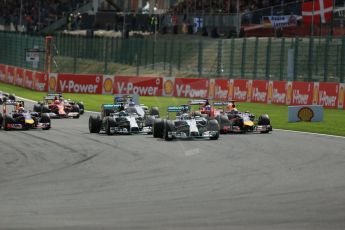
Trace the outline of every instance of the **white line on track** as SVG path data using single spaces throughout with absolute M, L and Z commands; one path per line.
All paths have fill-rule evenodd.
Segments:
M 297 131 L 281 129 L 273 129 L 275 130 L 287 132 L 291 132 L 296 133 L 312 135 L 322 136 L 329 137 L 337 138 L 341 138 L 345 139 L 345 137 L 341 136 L 332 135 L 326 134 L 315 133 L 309 132 Z M 36 101 L 21 97 L 17 97 L 23 100 L 25 100 L 31 102 L 36 103 Z M 85 112 L 92 113 L 100 113 L 98 112 L 85 110 Z
M 290 132 L 302 134 L 314 135 L 321 136 L 337 138 L 341 138 L 345 139 L 345 137 L 343 136 L 339 136 L 326 134 L 314 133 L 310 132 L 296 131 L 292 130 L 278 129 L 272 129 L 275 130 L 287 132 Z

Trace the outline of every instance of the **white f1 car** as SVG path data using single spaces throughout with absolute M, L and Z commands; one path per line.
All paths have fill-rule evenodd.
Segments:
M 183 105 L 181 106 L 168 106 L 168 119 L 158 119 L 154 120 L 153 131 L 153 137 L 158 138 L 163 138 L 168 141 L 172 140 L 176 138 L 186 139 L 193 138 L 207 138 L 211 140 L 217 140 L 219 137 L 219 126 L 217 120 L 211 119 L 211 120 L 201 116 L 197 116 L 193 113 L 190 112 L 190 105 Z M 169 120 L 169 112 L 176 112 L 177 114 L 175 120 Z

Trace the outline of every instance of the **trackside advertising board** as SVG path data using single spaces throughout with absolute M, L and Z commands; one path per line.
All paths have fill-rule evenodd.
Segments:
M 6 70 L 7 66 L 2 64 L 0 64 L 0 82 L 5 82 Z
M 325 107 L 326 108 L 337 108 L 338 104 L 338 103 L 339 83 L 327 83 L 321 82 L 323 83 L 319 83 L 318 90 L 318 105 L 321 105 Z
M 250 102 L 262 103 L 267 103 L 268 87 L 269 82 L 265 80 L 253 80 L 252 83 L 251 89 L 252 89 Z
M 207 98 L 208 96 L 209 83 L 209 79 L 199 78 L 175 78 L 174 87 L 174 95 L 175 97 L 194 98 Z
M 210 83 L 209 96 L 217 100 L 227 100 L 228 98 L 229 80 L 225 79 L 213 79 L 214 81 L 213 88 L 210 80 Z M 213 94 L 211 90 L 211 89 L 213 89 Z
M 48 91 L 48 73 L 40 72 L 35 72 L 34 76 L 33 77 L 33 89 L 37 91 L 44 92 Z
M 137 94 L 141 96 L 162 96 L 163 88 L 163 78 L 161 77 L 142 77 L 122 76 L 115 76 L 115 81 L 114 88 L 113 90 L 114 94 Z
M 248 85 L 247 80 L 241 79 L 235 79 L 233 83 L 233 95 L 231 99 L 231 100 L 242 101 L 242 102 L 247 101 L 248 89 Z M 251 89 L 248 90 L 251 92 Z M 250 82 L 249 85 L 251 84 Z M 249 96 L 248 98 L 250 98 Z
M 287 97 L 287 104 L 290 105 L 308 105 L 312 104 L 313 90 L 313 83 L 311 82 L 288 82 Z
M 142 96 L 161 96 L 191 98 L 212 98 L 216 100 L 234 100 L 242 102 L 248 102 L 274 104 L 295 106 L 312 105 L 321 106 L 327 108 L 332 108 L 345 109 L 345 83 L 304 82 L 282 81 L 251 80 L 243 79 L 218 79 L 196 78 L 183 78 L 152 76 L 147 77 L 133 76 L 113 76 L 115 75 L 52 73 L 48 74 L 43 72 L 35 71 L 17 67 L 0 64 L 0 81 L 6 83 L 43 92 L 59 92 L 74 93 L 97 94 L 136 94 Z
M 268 99 L 267 103 L 278 104 L 282 105 L 285 104 L 286 104 L 287 86 L 287 82 L 285 81 L 271 81 L 269 82 L 268 93 Z
M 8 66 L 7 69 L 6 73 L 5 82 L 9 84 L 14 84 L 14 77 L 16 73 L 16 67 L 10 66 Z
M 89 75 L 85 74 L 85 75 L 63 74 L 58 74 L 56 82 L 56 91 L 59 92 L 74 93 L 95 94 L 102 94 L 103 75 Z
M 24 81 L 24 88 L 31 89 L 33 89 L 33 78 L 34 72 L 30 70 L 25 70 Z
M 14 80 L 14 84 L 17 86 L 23 87 L 24 85 L 24 80 L 25 70 L 22 68 L 17 68 L 16 70 L 16 74 Z

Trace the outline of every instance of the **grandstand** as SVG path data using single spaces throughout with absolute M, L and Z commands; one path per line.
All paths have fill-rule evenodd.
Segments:
M 167 76 L 187 76 L 283 80 L 288 78 L 288 61 L 293 59 L 294 67 L 293 77 L 290 73 L 289 79 L 308 81 L 335 81 L 344 82 L 345 76 L 345 4 L 343 0 L 333 0 L 332 20 L 326 23 L 320 23 L 312 27 L 303 22 L 301 6 L 307 0 L 286 0 L 282 1 L 256 0 L 239 1 L 235 0 L 158 0 L 154 1 L 94 0 L 51 0 L 45 1 L 25 0 L 0 0 L 0 30 L 30 32 L 29 36 L 21 36 L 25 33 L 12 33 L 0 32 L 0 43 L 3 47 L 0 51 L 0 63 L 28 68 L 24 55 L 24 50 L 38 46 L 43 49 L 44 45 L 44 34 L 54 33 L 54 60 L 53 71 L 58 72 L 121 74 L 135 75 L 144 74 L 155 74 Z M 290 25 L 278 27 L 267 18 L 274 16 L 280 20 L 291 16 L 295 18 Z M 43 70 L 42 61 L 38 67 Z M 278 25 L 285 25 L 279 21 Z M 88 36 L 74 36 L 83 34 Z M 40 59 L 44 59 L 43 52 Z
M 305 0 L 215 0 L 132 0 L 128 1 L 122 0 L 49 0 L 45 1 L 39 0 L 0 0 L 0 30 L 36 32 L 45 33 L 60 30 L 96 30 L 101 29 L 128 32 L 133 31 L 150 32 L 154 30 L 164 34 L 169 33 L 175 34 L 179 33 L 207 35 L 211 37 L 218 37 L 223 35 L 227 37 L 238 36 L 303 36 L 310 35 L 310 28 L 305 26 L 300 19 L 295 27 L 284 28 L 269 28 L 263 24 L 266 16 L 297 15 L 301 20 L 301 5 Z M 328 34 L 343 35 L 345 3 L 343 0 L 332 0 L 335 8 L 334 20 L 330 23 L 314 29 L 315 35 L 324 35 Z M 153 26 L 153 21 L 157 19 L 157 26 Z

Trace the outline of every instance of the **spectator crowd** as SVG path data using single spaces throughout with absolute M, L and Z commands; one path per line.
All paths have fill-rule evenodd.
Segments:
M 13 26 L 16 31 L 20 30 L 19 27 L 22 26 L 25 31 L 37 31 L 41 29 L 62 17 L 66 15 L 80 7 L 81 5 L 86 4 L 89 0 L 0 0 L 0 25 L 2 25 L 6 28 L 7 27 Z

